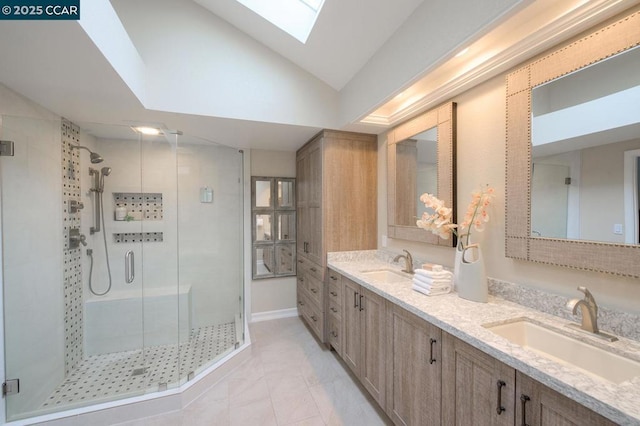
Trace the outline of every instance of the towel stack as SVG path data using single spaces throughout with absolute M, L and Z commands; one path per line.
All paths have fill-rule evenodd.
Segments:
M 413 284 L 412 288 L 417 291 L 427 295 L 432 296 L 450 293 L 453 287 L 453 275 L 451 272 L 443 270 L 442 265 L 430 265 L 425 269 L 419 269 L 415 270 L 415 274 L 413 280 Z

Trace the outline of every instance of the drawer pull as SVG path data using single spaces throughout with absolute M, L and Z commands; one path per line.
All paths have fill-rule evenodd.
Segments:
M 526 422 L 526 404 L 529 400 L 530 402 L 530 397 L 524 394 L 521 394 L 520 401 L 521 399 L 521 426 L 529 426 Z
M 304 260 L 300 259 L 299 261 L 298 259 L 298 263 L 302 264 L 303 262 L 304 264 Z
M 432 364 L 436 362 L 436 360 L 433 355 L 433 350 L 434 344 L 438 341 L 435 339 L 431 338 L 430 341 L 430 358 L 429 363 Z
M 336 337 L 337 339 L 338 335 L 336 331 L 332 331 L 331 334 L 335 339 Z
M 309 290 L 313 293 L 317 293 L 317 289 L 313 288 L 312 288 Z
M 318 270 L 314 267 L 312 267 L 309 269 L 313 272 L 316 272 Z
M 309 317 L 315 322 L 317 322 L 317 318 L 314 316 Z
M 338 311 L 336 308 L 332 307 L 330 308 L 332 312 L 337 313 Z
M 337 292 L 333 291 L 331 291 L 330 294 L 335 297 L 337 297 Z
M 506 384 L 503 380 L 498 380 L 497 383 L 497 389 L 498 395 L 496 411 L 498 415 L 501 415 L 505 410 L 505 409 L 502 405 L 502 388 L 507 385 Z
M 337 277 L 335 276 L 330 276 L 331 279 L 335 281 L 337 281 Z
M 298 302 L 300 306 L 304 306 L 304 303 L 301 301 Z

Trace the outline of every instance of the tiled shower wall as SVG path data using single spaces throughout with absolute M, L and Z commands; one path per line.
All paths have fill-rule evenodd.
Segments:
M 80 149 L 71 149 L 71 145 L 80 145 L 80 128 L 66 119 L 62 119 L 61 131 L 62 135 L 61 141 L 62 147 L 62 190 L 64 253 L 64 298 L 65 312 L 64 316 L 65 328 L 65 376 L 69 375 L 72 371 L 83 358 L 83 310 L 81 257 L 83 246 L 73 249 L 69 249 L 69 241 L 68 236 L 71 228 L 80 228 L 80 213 L 71 213 L 69 209 L 69 200 L 75 200 L 81 203 L 80 178 Z

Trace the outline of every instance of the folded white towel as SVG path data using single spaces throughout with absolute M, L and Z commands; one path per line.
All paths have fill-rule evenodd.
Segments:
M 452 282 L 453 281 L 453 277 L 452 275 L 446 276 L 448 277 L 439 278 L 435 279 L 422 276 L 415 274 L 413 278 L 414 281 L 417 281 L 428 285 L 439 284 L 447 284 Z
M 443 278 L 447 278 L 453 275 L 450 271 L 430 271 L 422 269 L 416 269 L 414 274 L 422 277 L 438 279 Z
M 447 292 L 451 291 L 453 287 L 452 283 L 433 285 L 427 285 L 415 280 L 412 283 L 414 287 L 418 287 L 428 291 L 444 291 L 446 290 Z
M 446 290 L 427 290 L 421 287 L 414 286 L 412 287 L 414 291 L 417 291 L 428 296 L 435 296 L 440 295 L 447 294 L 450 292 Z

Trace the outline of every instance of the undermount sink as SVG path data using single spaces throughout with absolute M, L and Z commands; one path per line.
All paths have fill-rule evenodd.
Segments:
M 381 269 L 377 270 L 362 271 L 361 274 L 366 277 L 366 278 L 385 283 L 392 283 L 405 281 L 410 279 L 410 277 L 400 272 L 388 269 Z
M 589 373 L 618 384 L 640 375 L 640 362 L 632 360 L 557 332 L 551 329 L 533 322 L 525 317 L 508 323 L 494 324 L 484 324 L 483 326 L 494 333 L 505 338 L 513 343 L 533 351 L 546 358 L 582 369 Z

